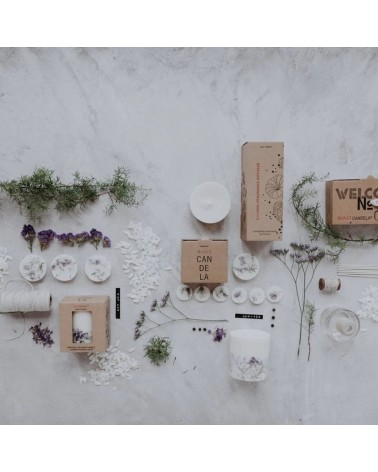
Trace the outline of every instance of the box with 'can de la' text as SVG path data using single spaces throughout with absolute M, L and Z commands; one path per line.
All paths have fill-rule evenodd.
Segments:
M 241 238 L 245 241 L 269 241 L 282 240 L 283 226 L 283 179 L 284 157 L 284 142 L 247 142 L 242 147 L 241 165 L 242 169 L 241 196 Z
M 228 240 L 182 240 L 181 247 L 181 279 L 183 284 L 219 284 L 227 282 L 228 276 Z
M 334 180 L 326 182 L 326 223 L 330 225 L 374 225 L 378 224 L 378 180 L 371 176 L 365 179 L 356 179 Z

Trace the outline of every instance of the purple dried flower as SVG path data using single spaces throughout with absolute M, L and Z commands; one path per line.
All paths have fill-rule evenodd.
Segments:
M 55 343 L 51 337 L 52 333 L 54 332 L 47 327 L 43 328 L 41 328 L 42 323 L 40 321 L 40 323 L 33 326 L 28 330 L 31 331 L 33 335 L 33 341 L 37 344 L 42 344 L 44 348 L 45 347 L 51 347 L 51 345 Z
M 216 328 L 216 330 L 212 333 L 213 335 L 213 341 L 216 342 L 220 342 L 226 337 L 227 331 L 223 328 Z
M 168 301 L 170 300 L 170 294 L 168 290 L 162 298 L 160 303 L 160 307 L 162 307 L 162 308 L 166 306 Z
M 73 335 L 72 338 L 73 343 L 80 343 L 78 344 L 89 342 L 91 341 L 91 337 L 88 332 L 84 332 L 78 329 L 73 329 L 72 334 Z
M 53 230 L 49 229 L 47 230 L 43 230 L 39 232 L 37 234 L 40 245 L 41 250 L 44 250 L 48 248 L 50 244 L 54 239 L 56 235 L 56 234 Z
M 35 238 L 36 238 L 36 233 L 33 226 L 31 225 L 24 225 L 22 231 L 21 230 L 21 235 L 28 243 L 29 250 L 32 252 L 32 250 Z
M 156 299 L 154 299 L 151 306 L 150 310 L 151 312 L 156 311 L 156 310 L 158 307 L 158 303 Z
M 74 237 L 76 244 L 80 247 L 88 241 L 90 240 L 90 235 L 88 232 L 84 231 L 75 235 Z
M 111 246 L 111 241 L 109 237 L 105 236 L 104 235 L 102 242 L 102 246 L 105 248 L 110 248 Z
M 90 243 L 94 245 L 97 250 L 99 244 L 101 241 L 103 237 L 103 236 L 102 232 L 99 231 L 94 228 L 92 228 L 90 232 L 90 240 L 89 238 Z

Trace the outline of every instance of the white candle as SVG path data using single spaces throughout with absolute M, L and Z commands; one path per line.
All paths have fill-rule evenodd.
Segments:
M 342 319 L 337 321 L 336 326 L 337 330 L 343 334 L 347 336 L 351 336 L 355 334 L 355 328 L 351 321 L 348 319 Z
M 216 182 L 204 182 L 196 187 L 193 191 L 190 197 L 190 208 L 194 216 L 200 221 L 204 223 L 216 223 L 224 219 L 230 211 L 231 205 L 231 199 L 228 191 L 224 186 Z
M 267 374 L 267 365 L 269 358 L 271 335 L 265 331 L 248 329 L 239 329 L 230 332 L 230 362 L 231 364 L 230 373 L 232 377 L 239 380 L 252 381 L 260 381 L 265 379 Z
M 73 311 L 72 321 L 73 341 L 75 343 L 92 343 L 92 313 L 87 311 Z

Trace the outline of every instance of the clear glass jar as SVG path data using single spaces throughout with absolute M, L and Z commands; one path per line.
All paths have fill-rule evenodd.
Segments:
M 339 342 L 350 340 L 357 336 L 360 330 L 360 322 L 358 316 L 350 310 L 336 306 L 331 306 L 323 311 L 321 321 L 322 328 L 326 334 L 336 341 Z

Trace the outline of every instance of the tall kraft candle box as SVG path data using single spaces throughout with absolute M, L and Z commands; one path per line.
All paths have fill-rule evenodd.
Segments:
M 94 352 L 105 352 L 109 346 L 109 310 L 110 300 L 109 296 L 103 295 L 90 295 L 86 296 L 67 296 L 62 298 L 59 303 L 60 333 L 60 352 L 81 352 L 85 353 Z M 81 339 L 74 331 L 75 325 L 75 315 L 87 315 L 85 319 L 89 320 L 90 337 Z
M 181 277 L 182 283 L 189 284 L 218 284 L 227 282 L 228 276 L 228 240 L 182 240 L 181 247 Z
M 271 241 L 282 240 L 283 226 L 283 182 L 284 148 L 284 142 L 247 142 L 242 146 L 241 165 L 242 171 L 241 194 L 241 238 L 245 241 Z
M 371 205 L 370 201 L 378 198 L 378 180 L 371 176 L 366 179 L 358 179 L 334 180 L 326 182 L 326 223 L 330 225 L 374 225 L 378 224 L 378 207 Z

